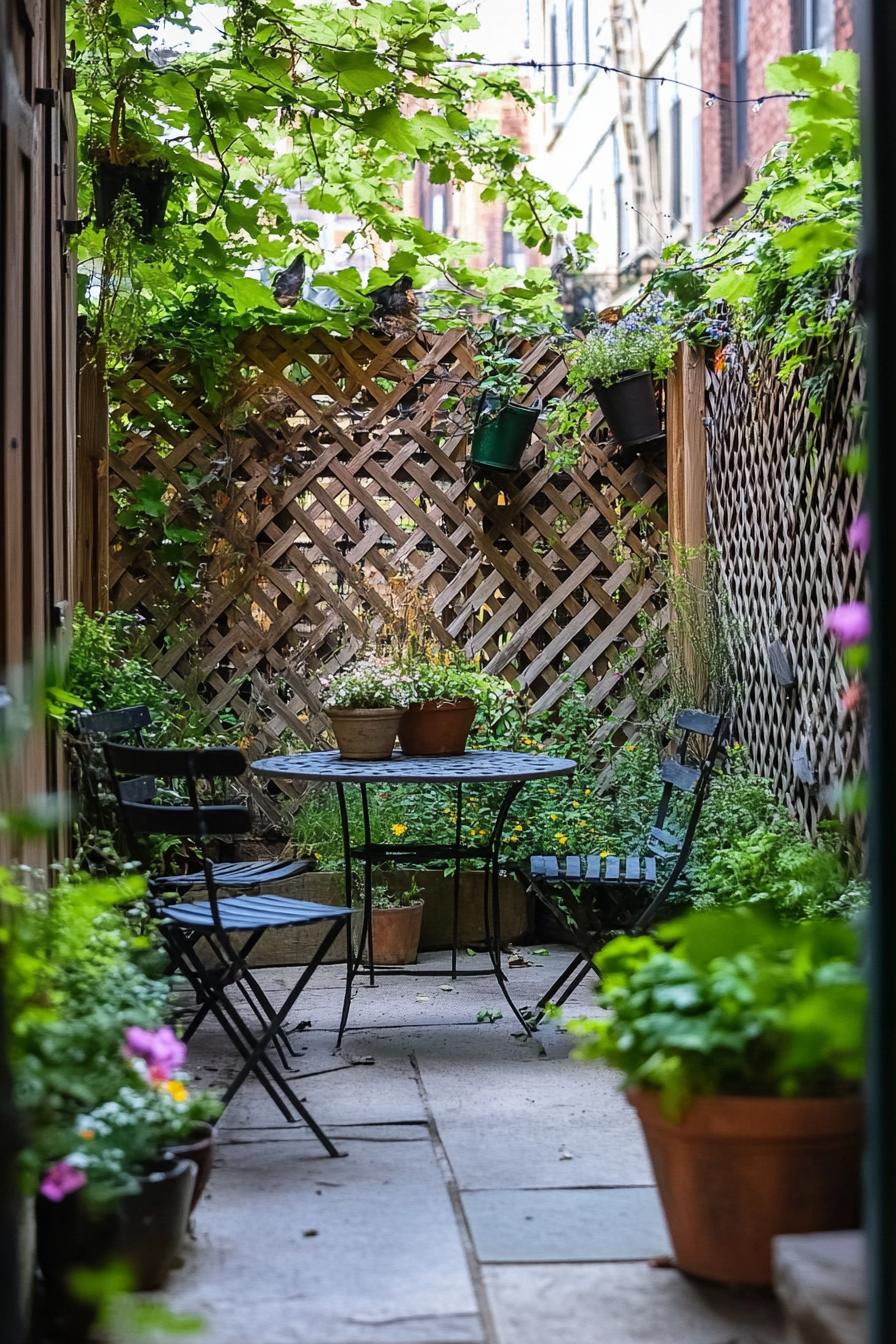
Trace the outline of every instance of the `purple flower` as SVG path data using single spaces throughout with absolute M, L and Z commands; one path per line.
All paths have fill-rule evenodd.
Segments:
M 866 602 L 850 602 L 831 609 L 825 615 L 825 629 L 836 637 L 840 644 L 847 647 L 867 642 L 871 632 L 870 608 Z
M 861 513 L 854 519 L 848 531 L 848 539 L 850 546 L 864 556 L 868 553 L 870 545 L 870 516 L 866 513 Z
M 58 1203 L 65 1199 L 68 1195 L 83 1187 L 86 1183 L 86 1177 L 83 1171 L 62 1160 L 50 1168 L 44 1176 L 39 1188 L 42 1195 L 51 1202 Z
M 170 1026 L 163 1026 L 154 1032 L 137 1026 L 126 1029 L 124 1051 L 127 1056 L 144 1060 L 149 1067 L 151 1075 L 155 1080 L 163 1080 L 169 1076 L 171 1071 L 183 1065 L 186 1058 L 186 1045 L 176 1037 Z

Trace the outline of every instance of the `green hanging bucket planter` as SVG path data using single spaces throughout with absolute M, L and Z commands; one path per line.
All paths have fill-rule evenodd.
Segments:
M 542 409 L 541 399 L 528 406 L 514 401 L 503 406 L 497 398 L 485 394 L 478 403 L 469 459 L 478 466 L 507 471 L 518 470 L 523 453 L 528 445 Z

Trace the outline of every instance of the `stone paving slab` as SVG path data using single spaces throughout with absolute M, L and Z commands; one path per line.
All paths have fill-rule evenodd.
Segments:
M 671 1250 L 659 1198 L 654 1187 L 625 1187 L 600 1189 L 513 1189 L 466 1192 L 461 1196 L 478 1260 L 483 1263 L 528 1263 L 532 1264 L 643 1260 L 670 1254 Z
M 547 1344 L 551 1341 L 589 1341 L 593 1344 L 785 1344 L 785 1332 L 779 1311 L 770 1293 L 733 1290 L 688 1279 L 674 1270 L 653 1268 L 646 1264 L 600 1264 L 596 1265 L 526 1266 L 486 1266 L 482 1273 L 497 1337 L 505 1344 Z
M 173 1310 L 200 1314 L 205 1320 L 204 1344 L 432 1344 L 479 1344 L 484 1339 L 461 1236 L 432 1145 L 425 1129 L 370 1127 L 359 1137 L 351 1132 L 336 1135 L 349 1156 L 329 1160 L 312 1141 L 280 1142 L 259 1139 L 257 1132 L 233 1131 L 221 1149 L 207 1194 L 197 1211 L 197 1237 L 183 1267 L 170 1279 L 164 1301 Z

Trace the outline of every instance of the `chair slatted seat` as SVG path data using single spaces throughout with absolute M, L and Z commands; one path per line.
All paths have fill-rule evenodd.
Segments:
M 352 910 L 260 892 L 236 896 L 220 896 L 219 868 L 208 856 L 208 839 L 222 833 L 238 835 L 251 829 L 251 814 L 246 804 L 206 797 L 221 782 L 238 778 L 247 768 L 246 758 L 236 749 L 175 750 L 149 749 L 106 741 L 103 750 L 125 833 L 133 845 L 139 835 L 175 835 L 190 838 L 201 854 L 205 899 L 161 901 L 159 927 L 174 964 L 196 993 L 198 1008 L 184 1035 L 191 1036 L 210 1012 L 217 1020 L 244 1061 L 223 1095 L 228 1102 L 247 1078 L 254 1075 L 288 1122 L 303 1119 L 331 1156 L 340 1156 L 334 1144 L 318 1125 L 284 1074 L 295 1067 L 286 1057 L 297 1053 L 283 1026 L 296 1001 L 340 933 L 346 938 L 346 982 L 340 1031 L 340 1040 L 348 1017 L 353 957 L 351 934 Z M 329 923 L 313 956 L 276 1010 L 247 963 L 248 956 L 267 929 Z M 189 802 L 166 802 L 158 780 L 178 781 Z M 258 1025 L 253 1030 L 227 994 L 233 987 L 243 996 Z M 153 891 L 163 894 L 171 885 L 164 875 L 153 878 Z M 203 942 L 212 952 L 212 965 L 200 955 Z M 248 935 L 236 944 L 231 934 Z M 269 1054 L 273 1047 L 282 1067 Z
M 568 856 L 542 855 L 531 857 L 528 875 L 530 889 L 570 930 L 580 951 L 538 1004 L 532 1019 L 540 1020 L 548 1003 L 562 1004 L 593 968 L 593 955 L 618 932 L 639 932 L 649 927 L 665 905 L 686 868 L 702 806 L 728 729 L 723 716 L 686 708 L 676 716 L 675 726 L 680 735 L 677 753 L 663 760 L 658 769 L 663 788 L 654 823 L 646 834 L 645 854 Z M 675 792 L 690 795 L 692 802 L 681 836 L 668 829 L 669 812 Z M 696 739 L 704 739 L 703 750 L 696 766 L 687 759 Z M 670 866 L 663 878 L 659 864 Z

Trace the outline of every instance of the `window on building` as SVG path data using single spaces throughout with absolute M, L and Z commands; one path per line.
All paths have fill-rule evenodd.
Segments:
M 734 113 L 734 150 L 735 166 L 739 166 L 745 162 L 748 156 L 748 67 L 749 0 L 733 0 L 733 96 L 735 100 Z
M 669 124 L 670 147 L 669 154 L 669 209 L 675 224 L 681 220 L 682 210 L 682 116 L 680 99 L 676 95 L 670 107 Z
M 618 256 L 621 260 L 629 251 L 629 237 L 628 222 L 624 192 L 624 178 L 621 149 L 617 131 L 615 127 L 612 134 L 612 156 Z
M 549 17 L 549 58 L 551 66 L 550 73 L 550 84 L 551 92 L 555 98 L 559 92 L 558 67 L 558 26 L 556 8 L 552 5 Z
M 659 200 L 661 195 L 660 138 L 659 84 L 655 80 L 648 80 L 644 86 L 645 108 L 645 128 L 647 140 L 648 160 L 651 189 L 655 199 Z
M 801 49 L 827 53 L 834 49 L 834 29 L 835 25 L 834 0 L 797 0 L 797 46 Z
M 573 0 L 567 0 L 566 9 L 566 58 L 568 63 L 567 78 L 568 85 L 572 87 L 575 83 L 575 17 Z

